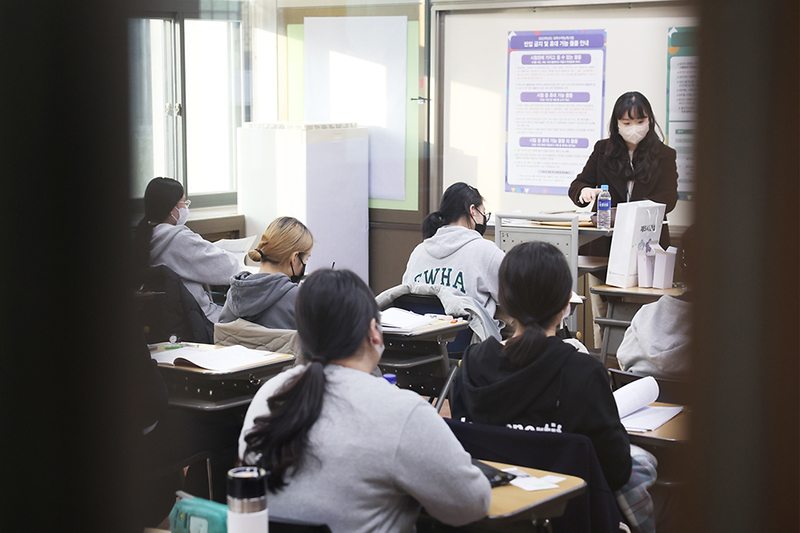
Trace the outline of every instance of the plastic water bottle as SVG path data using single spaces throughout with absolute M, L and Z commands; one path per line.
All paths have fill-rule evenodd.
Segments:
M 611 196 L 607 185 L 603 184 L 601 187 L 601 191 L 597 198 L 598 209 L 597 222 L 597 228 L 606 230 L 611 229 Z

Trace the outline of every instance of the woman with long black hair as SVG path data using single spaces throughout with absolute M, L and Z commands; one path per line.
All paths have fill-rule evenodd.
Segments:
M 228 285 L 231 277 L 239 271 L 241 265 L 235 255 L 216 246 L 188 228 L 185 224 L 188 219 L 190 201 L 186 198 L 183 186 L 175 178 L 155 177 L 148 185 L 144 194 L 144 214 L 134 233 L 134 257 L 137 268 L 143 269 L 149 266 L 164 265 L 176 273 L 193 296 L 208 319 L 213 323 L 217 323 L 222 307 L 213 301 L 208 290 L 208 285 Z
M 663 133 L 656 120 L 650 103 L 643 94 L 633 91 L 621 95 L 615 103 L 609 125 L 609 137 L 597 142 L 583 170 L 570 185 L 569 196 L 577 206 L 582 207 L 594 202 L 602 184 L 609 186 L 612 208 L 623 202 L 642 200 L 649 200 L 666 205 L 666 214 L 674 209 L 678 200 L 677 181 L 676 151 L 663 143 Z M 662 227 L 661 244 L 666 248 L 669 244 L 668 225 Z M 608 255 L 597 252 L 595 244 L 595 250 L 590 255 Z
M 261 466 L 268 471 L 269 515 L 326 524 L 335 532 L 412 531 L 421 506 L 434 517 L 447 524 L 462 525 L 484 517 L 488 510 L 491 489 L 487 479 L 476 467 L 434 408 L 416 393 L 400 389 L 370 374 L 378 363 L 384 347 L 376 299 L 364 282 L 350 270 L 316 270 L 301 284 L 296 302 L 295 316 L 304 354 L 309 363 L 278 375 L 259 389 L 247 411 L 239 442 L 239 454 L 244 464 Z

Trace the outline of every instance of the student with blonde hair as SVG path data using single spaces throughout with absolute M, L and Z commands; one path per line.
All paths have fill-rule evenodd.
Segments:
M 312 234 L 304 224 L 292 217 L 278 217 L 267 227 L 257 247 L 248 254 L 251 260 L 262 263 L 259 272 L 254 274 L 247 271 L 240 272 L 231 278 L 231 282 L 226 301 L 220 316 L 220 323 L 231 322 L 239 318 L 273 329 L 296 329 L 294 308 L 299 282 L 302 278 L 314 243 Z

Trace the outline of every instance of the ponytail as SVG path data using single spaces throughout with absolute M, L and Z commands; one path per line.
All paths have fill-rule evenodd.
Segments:
M 457 221 L 463 216 L 470 214 L 470 206 L 479 206 L 483 205 L 483 199 L 478 190 L 474 187 L 462 182 L 459 182 L 452 185 L 446 190 L 441 199 L 439 210 L 432 213 L 423 221 L 423 238 L 426 239 L 433 236 L 442 226 L 450 224 Z
M 286 486 L 286 474 L 289 469 L 301 467 L 303 459 L 307 457 L 308 437 L 311 428 L 320 416 L 326 384 L 323 363 L 317 359 L 309 364 L 303 372 L 285 384 L 278 392 L 266 400 L 271 414 L 254 419 L 254 429 L 245 435 L 246 449 L 244 456 L 251 452 L 258 454 L 257 465 L 268 470 L 268 489 L 274 493 Z

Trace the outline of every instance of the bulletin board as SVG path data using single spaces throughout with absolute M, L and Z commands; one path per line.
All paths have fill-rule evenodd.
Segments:
M 608 122 L 615 101 L 619 95 L 632 90 L 640 91 L 650 100 L 656 118 L 666 137 L 667 131 L 668 38 L 671 27 L 698 27 L 695 8 L 684 2 L 601 3 L 583 2 L 579 5 L 555 5 L 551 2 L 528 2 L 523 4 L 505 3 L 503 8 L 493 8 L 491 4 L 464 6 L 434 4 L 433 92 L 434 112 L 431 137 L 437 149 L 431 168 L 431 184 L 440 183 L 442 190 L 460 180 L 476 186 L 484 197 L 489 211 L 530 213 L 576 209 L 566 195 L 525 194 L 506 190 L 507 93 L 509 32 L 537 32 L 599 30 L 605 31 L 605 92 L 602 137 L 607 137 Z M 691 202 L 682 200 L 668 218 L 672 224 L 690 225 L 692 217 Z

